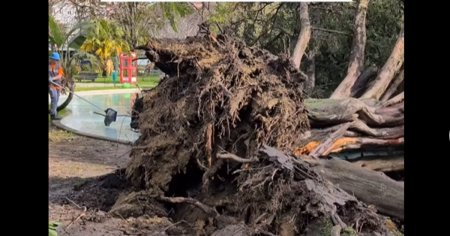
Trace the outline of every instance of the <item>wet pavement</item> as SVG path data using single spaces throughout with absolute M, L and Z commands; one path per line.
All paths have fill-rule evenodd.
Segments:
M 131 118 L 131 108 L 135 98 L 136 92 L 114 90 L 114 91 L 105 92 L 97 91 L 89 93 L 90 92 L 80 92 L 76 94 L 103 109 L 100 109 L 75 96 L 67 107 L 60 124 L 67 128 L 80 134 L 95 137 L 105 138 L 110 140 L 128 143 L 132 143 L 139 137 L 139 133 L 132 130 L 130 126 Z M 105 114 L 104 110 L 111 108 L 118 112 L 117 121 L 110 124 L 110 126 L 105 126 L 104 121 L 105 117 L 94 113 L 95 112 Z M 64 100 L 64 97 L 59 100 Z

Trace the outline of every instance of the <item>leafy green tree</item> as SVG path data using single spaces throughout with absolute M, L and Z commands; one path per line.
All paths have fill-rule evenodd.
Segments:
M 328 97 L 346 75 L 349 60 L 352 48 L 353 29 L 357 3 L 309 3 L 309 14 L 312 31 L 311 39 L 306 50 L 307 57 L 314 54 L 316 84 L 314 93 L 315 97 Z M 213 26 L 218 23 L 222 30 L 228 33 L 232 33 L 241 38 L 249 45 L 257 45 L 276 54 L 284 53 L 291 55 L 294 49 L 299 34 L 301 30 L 298 9 L 299 3 L 285 3 L 219 3 L 215 8 L 209 19 Z M 364 65 L 365 67 L 374 66 L 381 67 L 390 55 L 392 48 L 396 41 L 398 33 L 403 22 L 403 1 L 389 0 L 378 1 L 374 0 L 369 2 L 366 20 L 366 32 L 367 36 Z M 310 63 L 307 59 L 301 66 L 301 71 L 307 71 Z M 216 26 L 213 31 L 220 32 Z
M 106 76 L 107 66 L 107 61 L 113 57 L 118 55 L 129 50 L 130 48 L 128 44 L 124 38 L 124 33 L 121 27 L 111 21 L 102 19 L 92 21 L 92 26 L 88 34 L 86 39 L 80 49 L 85 52 L 93 53 L 93 54 L 97 55 L 101 63 L 103 72 L 103 76 Z

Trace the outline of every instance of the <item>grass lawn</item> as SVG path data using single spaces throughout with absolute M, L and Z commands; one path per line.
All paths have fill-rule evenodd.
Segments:
M 101 90 L 118 89 L 122 89 L 126 88 L 122 84 L 118 83 L 114 86 L 113 82 L 111 77 L 98 77 L 94 82 L 88 81 L 75 82 L 78 84 L 90 84 L 90 87 L 76 86 L 75 91 L 82 91 Z M 152 76 L 146 76 L 138 77 L 138 81 L 137 84 L 138 86 L 131 84 L 129 88 L 135 88 L 139 86 L 139 87 L 143 89 L 146 88 L 152 88 L 156 86 L 160 80 L 158 75 L 154 75 Z M 99 86 L 95 86 L 95 84 L 99 84 Z M 108 86 L 103 85 L 108 83 Z

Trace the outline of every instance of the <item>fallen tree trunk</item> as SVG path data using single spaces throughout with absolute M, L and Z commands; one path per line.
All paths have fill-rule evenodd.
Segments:
M 357 198 L 366 203 L 375 205 L 380 212 L 397 218 L 403 220 L 404 218 L 404 185 L 391 179 L 382 173 L 368 170 L 351 164 L 345 161 L 336 159 L 330 159 L 328 160 L 320 160 L 318 165 L 314 169 L 330 181 L 349 193 L 354 194 Z
M 284 168 L 297 171 L 303 176 L 307 178 L 313 178 L 321 176 L 338 186 L 347 192 L 338 194 L 339 190 L 331 191 L 328 187 L 317 185 L 317 183 L 310 182 L 309 189 L 314 191 L 323 196 L 325 202 L 338 202 L 348 197 L 347 193 L 354 195 L 366 203 L 375 205 L 378 210 L 385 214 L 396 217 L 402 220 L 404 219 L 404 210 L 403 206 L 404 194 L 404 187 L 402 183 L 394 181 L 381 173 L 367 170 L 353 165 L 345 161 L 335 159 L 327 160 L 319 160 L 313 164 L 319 164 L 313 167 L 314 172 L 309 172 L 308 168 L 306 168 L 287 155 L 270 147 L 266 146 L 259 150 L 269 157 L 271 161 L 280 165 Z M 347 227 L 341 223 L 334 223 L 343 227 Z M 334 192 L 330 196 L 330 192 Z
M 356 117 L 368 125 L 378 127 L 390 127 L 402 125 L 404 121 L 403 107 L 401 103 L 398 107 L 387 109 L 382 109 L 383 107 L 381 103 L 375 100 L 363 100 L 352 98 L 338 100 L 332 99 L 309 99 L 305 100 L 305 105 L 309 112 L 308 116 L 312 127 L 325 127 L 340 124 L 354 120 Z
M 371 159 L 366 159 L 353 162 L 351 163 L 353 164 L 360 167 L 376 171 L 387 172 L 395 171 L 404 170 L 404 157 L 402 156 L 390 156 L 386 157 L 379 157 Z
M 344 135 L 346 130 L 353 124 L 349 122 L 350 123 L 343 124 L 324 141 L 313 150 L 311 152 L 309 155 L 314 158 L 318 158 L 320 156 L 325 156 L 329 154 L 332 150 L 333 148 L 333 144 L 340 138 Z
M 393 96 L 402 82 L 403 84 L 404 76 L 404 70 L 402 70 L 397 76 L 389 87 L 385 94 L 383 96 L 380 100 L 381 101 L 385 101 L 389 100 L 392 96 L 392 94 Z
M 316 150 L 319 146 L 327 141 L 323 137 L 309 137 L 306 142 L 300 145 L 293 151 L 295 156 L 308 155 L 315 157 L 325 157 L 332 153 L 337 153 L 346 150 L 364 149 L 378 147 L 391 147 L 400 146 L 400 147 L 404 145 L 404 139 L 403 137 L 395 139 L 381 139 L 362 137 L 344 137 L 331 141 L 331 144 L 327 144 L 327 149 L 321 153 L 312 155 L 314 150 Z
M 368 130 L 365 128 L 358 126 L 358 122 L 354 122 L 344 134 L 344 137 L 372 137 L 382 139 L 392 139 L 399 138 L 404 136 L 404 126 L 402 125 L 397 126 L 393 127 L 388 127 L 384 128 L 382 127 L 368 128 L 371 130 Z M 304 138 L 302 143 L 305 144 L 310 141 L 314 139 L 320 139 L 320 138 L 328 135 L 338 129 L 339 125 L 336 125 L 325 128 L 319 127 L 312 127 L 309 138 Z
M 404 101 L 404 92 L 401 92 L 401 93 L 392 98 L 391 99 L 384 102 L 383 101 L 383 105 L 387 107 Z

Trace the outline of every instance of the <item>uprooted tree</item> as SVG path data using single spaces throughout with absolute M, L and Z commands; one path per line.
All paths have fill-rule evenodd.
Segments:
M 186 227 L 187 232 L 220 235 L 235 234 L 239 231 L 243 235 L 268 234 L 290 235 L 299 234 L 318 235 L 352 228 L 361 233 L 376 233 L 384 235 L 397 232 L 391 221 L 384 214 L 403 221 L 403 183 L 393 180 L 377 170 L 390 170 L 402 167 L 403 121 L 402 65 L 403 61 L 403 30 L 400 34 L 391 56 L 381 70 L 374 76 L 363 69 L 365 35 L 364 22 L 367 1 L 360 0 L 356 16 L 353 49 L 345 82 L 330 99 L 305 99 L 303 84 L 308 75 L 300 71 L 299 67 L 308 33 L 300 34 L 298 52 L 291 58 L 283 55 L 277 56 L 256 47 L 249 47 L 239 40 L 224 34 L 216 36 L 206 31 L 205 34 L 183 40 L 164 40 L 150 39 L 146 45 L 139 47 L 156 66 L 168 75 L 158 86 L 144 93 L 142 99 L 135 108 L 139 113 L 139 127 L 141 135 L 133 147 L 126 174 L 138 191 L 119 198 L 110 212 L 124 217 L 144 214 L 170 217 L 175 221 L 184 219 L 197 227 Z M 359 155 L 383 157 L 351 163 L 339 158 Z M 300 14 L 307 12 L 307 4 L 299 8 Z M 304 14 L 301 22 L 308 22 Z M 175 209 L 171 214 L 168 209 Z

